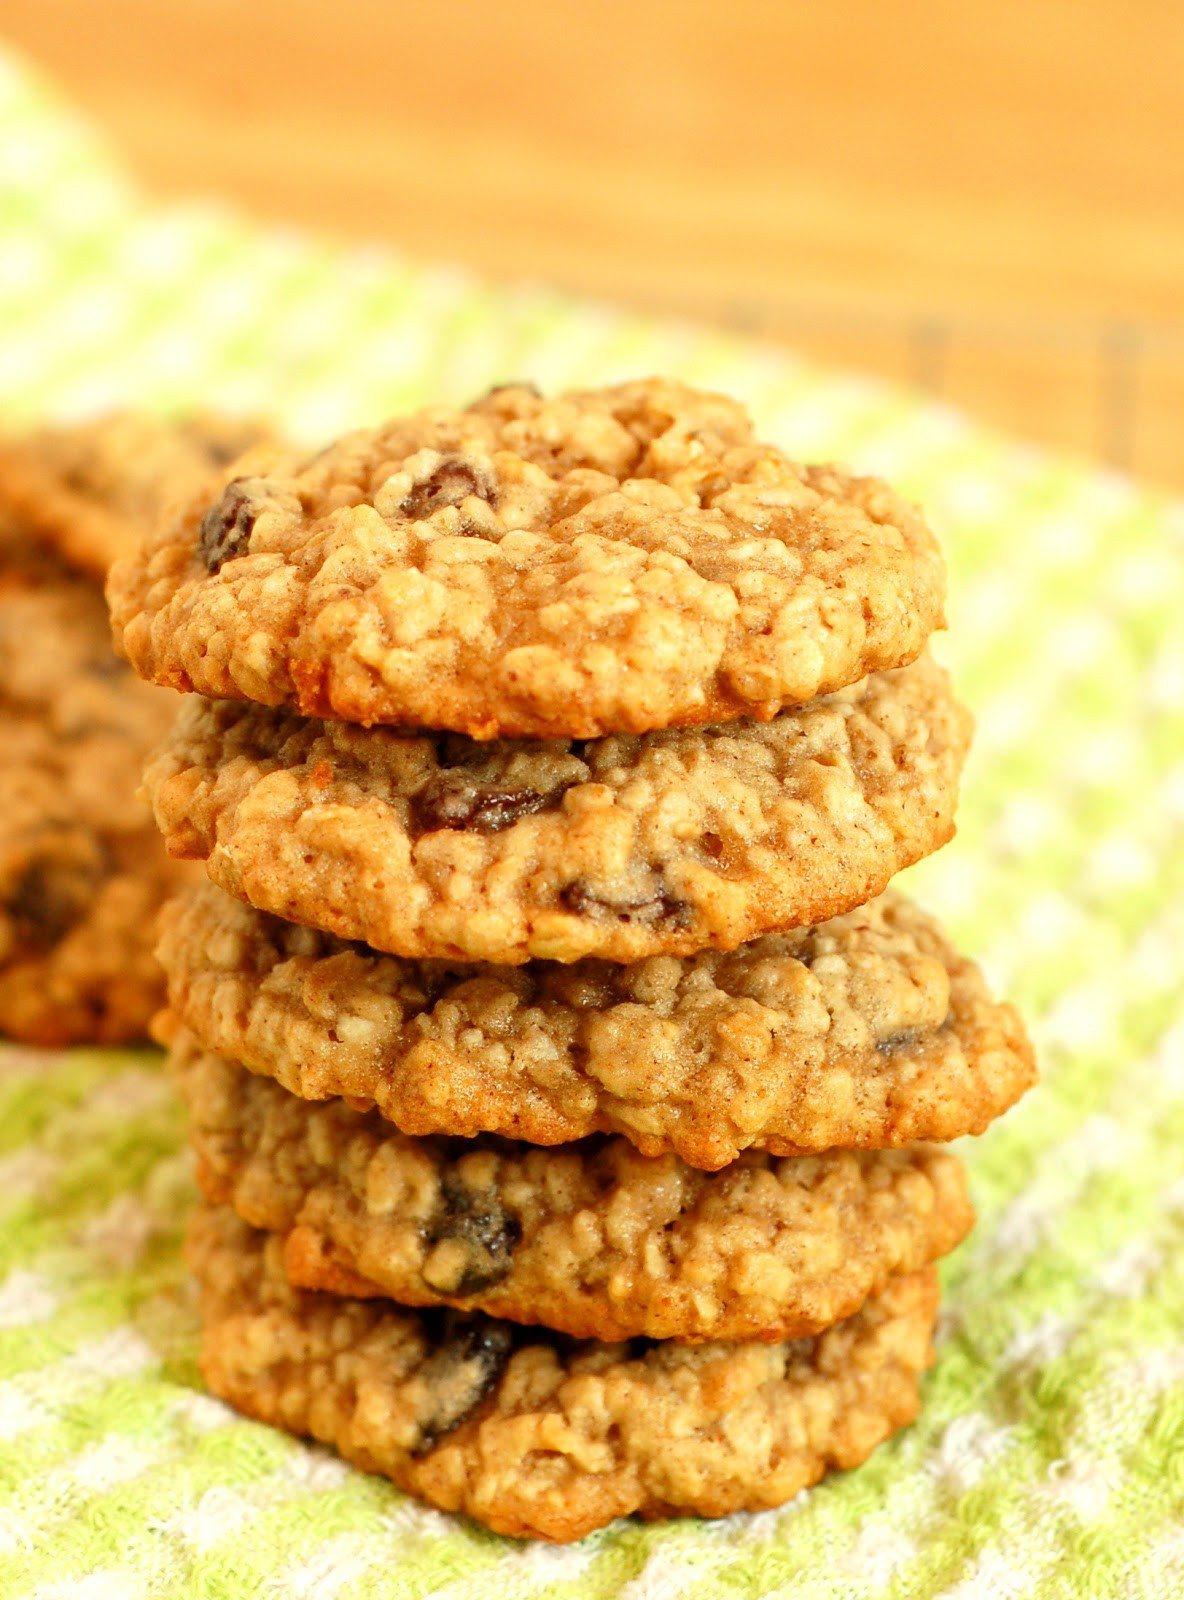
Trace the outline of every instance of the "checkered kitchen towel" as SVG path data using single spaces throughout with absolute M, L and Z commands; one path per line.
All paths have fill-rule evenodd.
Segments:
M 633 317 L 536 288 L 506 289 L 367 249 L 257 227 L 220 209 L 148 206 L 92 134 L 17 62 L 0 57 L 0 422 L 82 414 L 119 402 L 166 409 L 208 404 L 268 414 L 310 439 L 428 398 L 464 399 L 498 380 L 529 376 L 547 387 L 666 371 L 746 397 L 765 432 L 805 458 L 836 457 L 883 474 L 925 503 L 952 563 L 951 631 L 941 647 L 979 721 L 957 842 L 911 875 L 916 888 L 1031 1019 L 1043 1062 L 1044 1085 L 967 1153 L 982 1222 L 947 1266 L 938 1358 L 919 1423 L 856 1472 L 831 1480 L 777 1512 L 655 1526 L 619 1523 L 566 1550 L 516 1544 L 414 1504 L 386 1484 L 233 1414 L 201 1392 L 194 1364 L 195 1321 L 176 1247 L 191 1188 L 179 1114 L 152 1053 L 0 1049 L 0 1599 L 136 1600 L 142 1596 L 465 1597 L 827 1600 L 863 1596 L 997 1600 L 1184 1595 L 1184 509 L 1119 478 L 1021 446 L 905 392 L 813 369 L 784 352 L 702 330 Z

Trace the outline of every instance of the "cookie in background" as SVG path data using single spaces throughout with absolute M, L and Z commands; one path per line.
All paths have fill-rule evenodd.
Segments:
M 114 1044 L 147 1038 L 147 1023 L 163 999 L 163 979 L 153 953 L 156 914 L 163 900 L 190 876 L 183 864 L 169 861 L 138 791 L 144 756 L 162 738 L 178 706 L 173 696 L 138 680 L 115 656 L 101 585 L 111 559 L 140 538 L 166 503 L 223 466 L 259 432 L 245 425 L 206 420 L 175 423 L 121 414 L 73 428 L 47 429 L 0 445 L 0 730 L 0 1032 L 38 1045 Z

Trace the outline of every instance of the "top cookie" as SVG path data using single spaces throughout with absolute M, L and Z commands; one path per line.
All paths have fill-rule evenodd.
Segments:
M 258 425 L 206 415 L 174 421 L 133 413 L 115 413 L 83 424 L 44 429 L 0 446 L 0 507 L 30 535 L 54 549 L 74 569 L 101 582 L 115 558 L 131 553 L 169 500 L 195 495 L 211 476 L 227 466 L 262 437 Z
M 444 728 L 485 740 L 505 736 L 581 738 L 774 714 L 915 658 L 942 617 L 944 572 L 935 540 L 919 514 L 878 480 L 794 464 L 773 446 L 757 443 L 744 408 L 724 397 L 653 379 L 544 399 L 527 386 L 498 388 L 464 410 L 433 408 L 348 436 L 313 458 L 273 454 L 230 482 L 216 502 L 197 496 L 111 574 L 109 593 L 117 640 L 139 673 L 173 687 L 356 722 Z

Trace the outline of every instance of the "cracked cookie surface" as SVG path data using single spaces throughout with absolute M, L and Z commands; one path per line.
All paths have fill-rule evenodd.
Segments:
M 501 1533 L 569 1542 L 620 1516 L 720 1515 L 780 1505 L 833 1468 L 852 1468 L 916 1414 L 920 1374 L 929 1363 L 938 1291 L 934 1269 L 896 1279 L 857 1314 L 813 1339 L 768 1343 L 583 1342 L 485 1317 L 403 1309 L 390 1301 L 353 1299 L 293 1290 L 283 1270 L 281 1241 L 251 1229 L 225 1210 L 203 1210 L 191 1225 L 187 1253 L 201 1290 L 201 1368 L 211 1390 L 247 1415 L 333 1445 L 348 1460 L 447 1511 L 461 1511 Z
M 772 446 L 756 443 L 744 408 L 725 397 L 655 379 L 543 399 L 526 386 L 499 388 L 462 411 L 436 407 L 346 437 L 313 457 L 277 453 L 233 477 L 217 500 L 199 494 L 113 572 L 108 594 L 121 647 L 143 677 L 217 698 L 241 698 L 358 723 L 447 728 L 477 737 L 580 738 L 772 714 L 914 659 L 942 618 L 944 571 L 935 540 L 918 512 L 878 480 L 793 463 Z
M 895 893 L 815 928 L 765 936 L 730 953 L 704 952 L 681 960 L 658 956 L 627 967 L 599 960 L 496 967 L 401 960 L 255 911 L 204 882 L 165 908 L 160 949 L 174 1010 L 210 1052 L 241 1062 L 307 1100 L 343 1096 L 376 1109 L 406 1133 L 472 1136 L 487 1132 L 549 1146 L 597 1133 L 621 1133 L 645 1155 L 677 1154 L 693 1166 L 719 1169 L 748 1147 L 789 1155 L 836 1147 L 879 1148 L 979 1133 L 1035 1081 L 1032 1051 L 1015 1010 L 992 999 L 977 967 L 954 951 L 932 918 Z
M 149 533 L 167 502 L 192 496 L 264 436 L 259 425 L 205 414 L 176 421 L 123 411 L 73 426 L 47 427 L 19 438 L 0 441 L 0 509 L 22 524 L 76 570 L 102 583 L 116 558 L 130 554 Z
M 835 1151 L 789 1160 L 751 1151 L 718 1173 L 708 1175 L 673 1156 L 647 1158 L 618 1136 L 547 1149 L 499 1139 L 468 1140 L 406 1137 L 377 1114 L 355 1111 L 340 1099 L 312 1105 L 229 1061 L 204 1053 L 182 1028 L 172 1043 L 171 1066 L 187 1109 L 202 1191 L 210 1202 L 229 1205 L 251 1225 L 283 1235 L 288 1276 L 298 1287 L 389 1298 L 413 1306 L 446 1305 L 595 1339 L 772 1340 L 809 1336 L 852 1314 L 894 1276 L 922 1269 L 958 1244 L 974 1221 L 957 1157 L 931 1147 L 882 1152 Z
M 534 957 L 570 962 L 591 954 L 622 962 L 735 945 L 767 930 L 817 922 L 878 895 L 893 874 L 941 845 L 952 835 L 958 778 L 969 737 L 969 717 L 952 697 L 945 672 L 926 655 L 907 668 L 878 675 L 772 720 L 563 743 L 508 741 L 486 746 L 453 734 L 409 734 L 306 719 L 275 709 L 188 697 L 169 737 L 145 771 L 146 786 L 171 852 L 205 860 L 211 879 L 257 907 L 400 955 L 515 963 Z
M 5 522 L 0 546 L 0 790 L 0 1031 L 37 1044 L 114 1043 L 147 1037 L 147 1023 L 163 999 L 164 979 L 153 953 L 155 915 L 163 898 L 192 877 L 192 870 L 166 856 L 145 805 L 136 795 L 144 754 L 163 734 L 177 704 L 169 694 L 140 682 L 112 653 L 105 605 L 99 590 L 69 574 L 24 528 Z

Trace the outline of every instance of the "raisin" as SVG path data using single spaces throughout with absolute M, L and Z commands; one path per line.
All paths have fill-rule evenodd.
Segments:
M 653 895 L 630 901 L 607 901 L 594 894 L 583 883 L 577 882 L 565 887 L 560 894 L 561 905 L 575 915 L 599 918 L 614 916 L 619 922 L 648 925 L 664 921 L 679 929 L 687 926 L 690 919 L 690 905 L 667 892 L 657 892 Z
M 446 1174 L 442 1186 L 442 1205 L 426 1230 L 427 1244 L 433 1245 L 443 1240 L 458 1241 L 465 1251 L 466 1261 L 460 1280 L 448 1291 L 459 1296 L 475 1293 L 501 1281 L 511 1271 L 513 1250 L 521 1238 L 521 1226 L 516 1218 L 508 1214 L 493 1194 L 476 1195 L 450 1174 Z
M 882 1057 L 889 1058 L 914 1050 L 921 1037 L 921 1029 L 906 1029 L 876 1041 L 876 1050 Z
M 254 509 L 256 496 L 246 487 L 251 480 L 240 478 L 231 481 L 226 487 L 218 503 L 207 510 L 201 521 L 199 536 L 199 554 L 209 573 L 216 574 L 225 562 L 242 556 L 247 552 L 251 534 L 258 512 Z
M 435 1347 L 417 1373 L 426 1390 L 426 1408 L 419 1420 L 419 1439 L 412 1455 L 423 1455 L 432 1449 L 440 1438 L 456 1428 L 473 1413 L 498 1380 L 511 1355 L 515 1333 L 509 1325 L 478 1314 L 467 1316 L 447 1310 L 439 1320 Z M 430 1312 L 423 1315 L 429 1328 L 437 1321 Z
M 524 817 L 549 807 L 556 798 L 555 794 L 542 794 L 530 789 L 478 789 L 462 776 L 444 773 L 430 780 L 413 800 L 415 818 L 424 833 L 444 829 L 459 830 L 469 828 L 485 833 L 501 832 Z
M 96 840 L 87 843 L 64 834 L 58 841 L 47 838 L 42 852 L 29 865 L 5 898 L 6 905 L 18 928 L 21 942 L 28 948 L 41 951 L 51 948 L 80 920 L 92 902 L 107 868 L 106 853 Z
M 206 455 L 213 466 L 218 467 L 227 466 L 243 454 L 248 442 L 245 436 L 238 439 L 220 439 L 208 438 L 202 441 Z
M 706 506 L 711 499 L 727 491 L 731 485 L 728 479 L 721 474 L 714 474 L 701 481 L 697 487 L 697 494 L 701 506 Z
M 508 381 L 491 386 L 479 399 L 481 400 L 488 399 L 500 393 L 512 390 L 519 390 L 524 391 L 537 399 L 542 399 L 542 392 L 537 385 L 529 381 Z
M 401 509 L 412 520 L 425 519 L 443 507 L 458 505 L 471 494 L 492 504 L 496 493 L 496 482 L 486 468 L 459 457 L 451 456 L 444 458 L 425 481 L 414 486 L 401 503 Z
M 126 664 L 110 652 L 105 657 L 88 661 L 83 669 L 86 676 L 93 680 L 104 683 L 125 678 L 127 670 Z

